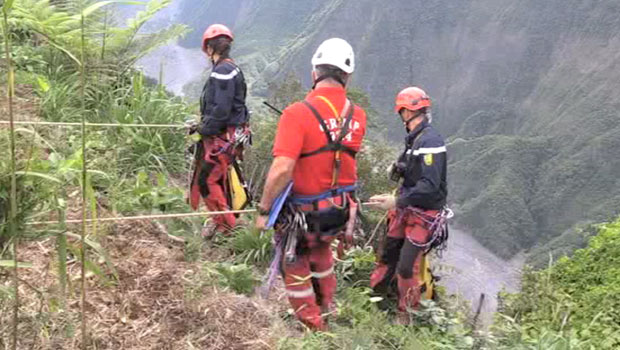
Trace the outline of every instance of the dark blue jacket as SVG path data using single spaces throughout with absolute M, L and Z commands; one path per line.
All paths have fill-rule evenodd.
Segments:
M 209 136 L 218 135 L 224 132 L 228 126 L 235 126 L 244 124 L 248 122 L 249 115 L 245 102 L 247 92 L 247 88 L 243 73 L 232 60 L 227 59 L 219 62 L 213 67 L 212 72 L 203 89 L 200 101 L 201 121 L 199 129 L 200 134 L 204 136 Z
M 399 158 L 398 163 L 404 165 L 403 174 L 404 180 L 399 190 L 399 195 L 397 201 L 397 207 L 402 207 L 412 206 L 424 209 L 440 209 L 446 204 L 447 192 L 447 160 L 446 147 L 442 137 L 426 120 L 413 129 L 406 138 L 406 148 Z

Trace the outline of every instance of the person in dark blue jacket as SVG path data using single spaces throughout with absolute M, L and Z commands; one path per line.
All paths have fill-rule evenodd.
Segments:
M 212 62 L 212 70 L 201 94 L 200 103 L 201 121 L 197 128 L 203 140 L 197 144 L 196 164 L 191 187 L 190 204 L 194 210 L 198 209 L 201 197 L 209 211 L 222 211 L 229 210 L 229 200 L 230 196 L 227 181 L 228 168 L 234 160 L 242 155 L 243 146 L 249 142 L 250 134 L 248 125 L 249 113 L 245 103 L 247 88 L 242 71 L 230 57 L 231 44 L 234 38 L 232 32 L 225 25 L 215 24 L 208 27 L 203 35 L 202 48 Z M 235 215 L 231 214 L 215 215 L 205 226 L 202 233 L 203 237 L 210 238 L 217 232 L 225 232 L 235 226 Z
M 431 100 L 421 88 L 411 87 L 400 92 L 397 97 L 395 110 L 400 116 L 408 132 L 405 142 L 405 149 L 391 168 L 390 177 L 396 181 L 402 181 L 396 196 L 390 195 L 373 196 L 370 201 L 379 202 L 381 207 L 388 210 L 388 232 L 379 261 L 371 276 L 371 286 L 378 294 L 385 294 L 395 279 L 397 283 L 398 298 L 399 320 L 406 324 L 408 319 L 407 308 L 416 308 L 419 303 L 423 281 L 419 281 L 420 267 L 424 254 L 434 244 L 445 228 L 444 219 L 447 194 L 447 163 L 446 148 L 443 138 L 431 125 Z

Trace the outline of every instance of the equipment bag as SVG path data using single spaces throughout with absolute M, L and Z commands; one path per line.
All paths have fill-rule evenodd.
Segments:
M 345 208 L 330 207 L 322 210 L 305 212 L 305 215 L 308 226 L 309 232 L 319 232 L 323 235 L 335 235 L 341 232 L 345 228 L 349 218 L 349 208 L 347 204 Z
M 251 196 L 247 187 L 247 185 L 242 176 L 240 168 L 236 160 L 234 160 L 229 167 L 227 176 L 229 200 L 229 207 L 233 210 L 241 210 L 245 208 L 251 201 Z

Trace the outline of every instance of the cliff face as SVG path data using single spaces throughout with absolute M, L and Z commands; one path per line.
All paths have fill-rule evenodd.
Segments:
M 399 89 L 413 84 L 421 86 L 433 97 L 436 126 L 452 140 L 450 176 L 452 181 L 451 200 L 459 212 L 459 222 L 470 228 L 483 243 L 505 256 L 562 234 L 579 222 L 604 220 L 617 213 L 620 206 L 620 184 L 615 174 L 620 172 L 620 115 L 620 6 L 616 0 L 529 0 L 516 2 L 507 0 L 437 1 L 400 0 L 381 2 L 367 0 L 349 1 L 311 1 L 256 0 L 210 1 L 184 0 L 182 20 L 196 28 L 196 32 L 185 40 L 184 45 L 196 46 L 206 23 L 223 22 L 234 27 L 237 34 L 235 54 L 251 77 L 253 94 L 267 94 L 267 85 L 293 71 L 309 85 L 310 56 L 322 40 L 336 36 L 349 40 L 356 50 L 357 62 L 354 84 L 368 92 L 375 107 L 384 117 L 386 125 L 396 128 L 394 139 L 399 140 L 402 134 L 396 120 L 390 111 L 394 96 Z

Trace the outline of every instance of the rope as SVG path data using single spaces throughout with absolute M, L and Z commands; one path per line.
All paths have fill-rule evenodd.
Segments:
M 246 210 L 215 211 L 208 212 L 188 213 L 153 215 L 147 215 L 127 217 L 112 217 L 92 219 L 87 219 L 86 223 L 99 222 L 131 221 L 150 219 L 162 219 L 179 218 L 196 217 L 229 214 L 234 214 L 251 213 L 256 212 L 256 209 L 250 209 Z M 60 221 L 43 221 L 41 222 L 31 222 L 25 224 L 27 225 L 47 225 L 60 224 Z M 66 220 L 65 223 L 68 224 L 81 223 L 82 219 L 76 220 Z
M 133 127 L 156 128 L 186 128 L 187 126 L 183 124 L 131 124 L 109 123 L 85 123 L 86 126 L 99 127 Z M 83 124 L 76 122 L 46 122 L 24 121 L 14 121 L 14 124 L 21 125 L 42 125 L 64 127 L 78 127 Z M 0 124 L 10 124 L 10 121 L 0 121 Z
M 126 217 L 111 217 L 92 219 L 87 219 L 86 223 L 101 222 L 131 221 L 151 219 L 166 219 L 183 218 L 194 217 L 209 216 L 229 214 L 234 214 L 253 213 L 257 211 L 257 209 L 247 209 L 245 210 L 213 211 L 208 212 L 188 213 L 152 215 L 146 215 Z M 39 225 L 56 225 L 62 223 L 59 221 L 43 221 L 39 222 L 28 222 L 24 224 L 32 226 Z M 64 223 L 69 224 L 81 223 L 82 219 L 77 219 L 73 220 L 65 220 Z M 371 206 L 376 205 L 379 203 L 373 202 L 362 203 L 362 204 Z

